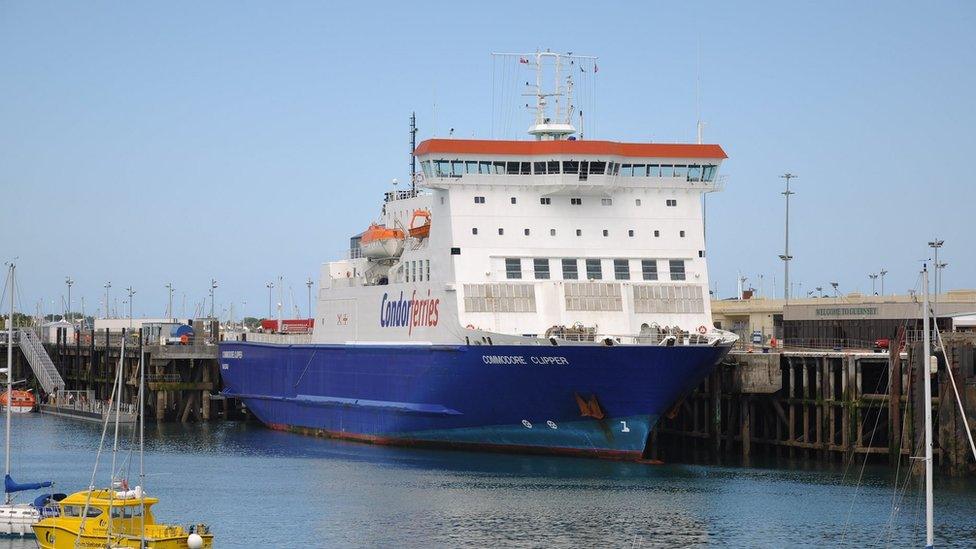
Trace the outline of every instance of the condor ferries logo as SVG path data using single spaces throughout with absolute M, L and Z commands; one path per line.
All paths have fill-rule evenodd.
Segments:
M 390 298 L 388 293 L 384 293 L 381 301 L 380 322 L 381 327 L 408 327 L 408 334 L 412 334 L 413 327 L 437 327 L 439 316 L 438 308 L 440 300 L 432 297 L 429 289 L 426 297 L 418 299 L 416 290 L 414 290 L 410 298 L 405 300 L 401 291 L 398 299 L 394 300 Z

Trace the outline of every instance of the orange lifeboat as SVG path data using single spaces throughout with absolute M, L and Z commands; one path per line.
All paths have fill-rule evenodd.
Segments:
M 384 225 L 373 223 L 363 234 L 360 241 L 360 245 L 364 256 L 370 259 L 387 259 L 399 256 L 402 251 L 404 243 L 404 236 L 403 231 L 393 228 L 389 228 Z
M 14 413 L 28 413 L 34 410 L 36 403 L 36 399 L 33 393 L 29 391 L 15 390 L 11 390 L 11 401 L 12 404 L 10 410 Z M 4 392 L 0 394 L 0 407 L 6 408 L 7 404 L 8 393 Z
M 409 224 L 409 235 L 414 238 L 419 239 L 428 238 L 431 225 L 431 215 L 429 211 L 425 209 L 418 209 L 414 211 Z M 416 221 L 418 218 L 423 220 L 422 224 L 418 226 L 414 226 Z

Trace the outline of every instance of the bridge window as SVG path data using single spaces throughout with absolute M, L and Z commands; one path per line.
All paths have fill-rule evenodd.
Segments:
M 577 174 L 579 171 L 579 161 L 563 161 L 563 173 L 570 174 Z
M 650 260 L 642 260 L 641 262 L 643 279 L 646 281 L 654 281 L 658 280 L 657 261 L 652 259 Z
M 602 265 L 600 259 L 586 259 L 585 261 L 587 280 L 602 280 Z
M 560 166 L 560 161 L 547 161 L 547 170 L 548 174 L 557 174 L 561 173 Z
M 673 166 L 671 165 L 660 165 L 661 173 L 661 177 L 672 177 L 674 173 Z
M 687 179 L 688 173 L 688 166 L 682 165 L 674 165 L 674 177 L 678 177 L 682 179 Z
M 633 176 L 634 172 L 634 166 L 631 164 L 624 164 L 621 166 L 620 175 L 623 176 Z
M 479 174 L 478 161 L 465 161 L 466 170 L 465 168 L 466 174 Z
M 431 165 L 431 161 L 421 161 L 421 165 L 424 176 L 428 178 L 432 177 Z
M 661 166 L 656 164 L 647 166 L 647 175 L 650 177 L 661 177 Z
M 672 281 L 682 281 L 686 279 L 685 266 L 684 260 L 669 260 L 670 277 Z
M 443 160 L 435 160 L 434 163 L 436 177 L 448 177 L 450 173 L 450 162 Z
M 480 161 L 479 164 L 479 174 L 485 175 L 489 175 L 493 173 L 492 163 L 488 161 Z
M 533 260 L 534 272 L 536 279 L 545 280 L 550 279 L 550 264 L 549 259 L 543 259 L 537 258 Z
M 533 162 L 534 173 L 537 175 L 546 175 L 546 162 L 543 161 Z
M 522 279 L 521 258 L 506 258 L 505 261 L 506 279 Z
M 703 180 L 709 182 L 714 180 L 715 174 L 717 170 L 717 166 L 713 165 L 706 165 L 703 169 Z
M 687 177 L 688 181 L 696 182 L 701 181 L 702 171 L 702 167 L 698 165 L 692 165 L 688 167 L 688 173 Z
M 506 169 L 508 174 L 518 174 L 520 170 L 520 162 L 506 162 Z
M 494 174 L 497 175 L 506 175 L 506 162 L 493 162 Z
M 607 163 L 603 161 L 591 161 L 589 164 L 589 173 L 595 175 L 601 175 L 605 173 L 607 165 Z
M 629 260 L 625 259 L 614 259 L 614 272 L 616 280 L 630 280 Z
M 464 161 L 451 161 L 451 172 L 450 177 L 461 177 L 464 173 Z
M 562 259 L 562 271 L 564 280 L 578 280 L 578 260 L 574 258 L 572 259 Z

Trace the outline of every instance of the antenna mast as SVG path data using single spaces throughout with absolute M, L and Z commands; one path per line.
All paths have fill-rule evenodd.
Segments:
M 414 195 L 416 191 L 416 156 L 415 158 L 417 128 L 416 123 L 416 116 L 415 112 L 412 112 L 410 120 L 411 150 L 410 154 L 411 160 L 411 191 Z
M 571 124 L 575 109 L 573 102 L 573 77 L 571 68 L 564 77 L 563 64 L 567 62 L 574 67 L 577 60 L 597 61 L 598 57 L 573 55 L 572 52 L 564 54 L 546 50 L 533 53 L 495 53 L 491 55 L 515 58 L 519 64 L 526 65 L 536 72 L 535 85 L 530 87 L 525 96 L 535 97 L 535 106 L 526 106 L 535 111 L 534 124 L 528 128 L 528 133 L 538 140 L 563 140 L 576 133 L 577 129 Z

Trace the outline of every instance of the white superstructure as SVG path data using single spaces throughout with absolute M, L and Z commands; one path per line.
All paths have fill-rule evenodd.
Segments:
M 403 238 L 395 257 L 361 257 L 360 248 L 354 246 L 349 258 L 323 266 L 314 337 L 315 343 L 424 342 L 459 342 L 478 334 L 506 335 L 528 343 L 545 342 L 547 337 L 571 334 L 587 340 L 647 336 L 679 328 L 693 334 L 712 334 L 701 195 L 720 189 L 718 174 L 726 153 L 717 145 L 632 143 L 574 139 L 571 75 L 551 93 L 542 92 L 543 79 L 538 79 L 535 123 L 530 127 L 531 141 L 429 139 L 414 151 L 422 170 L 416 188 L 386 192 L 379 217 L 362 238 L 371 238 L 370 250 L 384 249 L 375 240 Z M 558 67 L 564 56 L 543 52 L 532 61 L 539 68 Z M 418 213 L 429 214 L 429 234 L 415 237 Z

